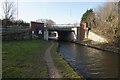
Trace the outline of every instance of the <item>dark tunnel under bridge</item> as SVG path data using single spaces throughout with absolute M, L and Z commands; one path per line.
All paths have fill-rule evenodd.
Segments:
M 71 29 L 65 30 L 66 29 L 62 30 L 58 29 L 60 30 L 49 30 L 48 29 L 49 33 L 56 31 L 58 35 L 57 40 L 60 41 L 75 41 L 76 39 L 75 31 L 73 30 L 69 30 Z

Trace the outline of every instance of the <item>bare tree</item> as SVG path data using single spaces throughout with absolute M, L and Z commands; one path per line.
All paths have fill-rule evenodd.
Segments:
M 117 15 L 119 15 L 118 11 L 119 13 L 118 9 L 119 7 L 118 6 L 118 2 L 107 2 L 105 3 L 101 6 L 99 7 L 95 10 L 96 18 L 95 20 L 97 24 L 97 28 L 93 30 L 96 32 L 100 34 L 101 35 L 102 35 L 107 38 L 109 42 L 114 43 L 117 37 L 120 37 L 120 33 L 119 35 L 120 31 L 119 32 L 120 28 L 118 25 L 118 20 L 119 22 L 118 18 L 119 16 Z
M 39 22 L 44 23 L 46 27 L 50 27 L 56 23 L 52 20 L 50 19 L 39 19 L 35 21 Z
M 4 0 L 6 1 L 2 2 L 3 16 L 4 25 L 7 26 L 7 22 L 14 19 L 16 14 L 16 7 L 14 2 L 9 0 Z
M 13 19 L 14 19 L 15 13 L 16 15 L 16 10 L 15 3 L 14 2 L 9 0 L 5 0 L 2 4 L 2 5 L 4 16 L 5 19 L 10 19 L 8 20 Z

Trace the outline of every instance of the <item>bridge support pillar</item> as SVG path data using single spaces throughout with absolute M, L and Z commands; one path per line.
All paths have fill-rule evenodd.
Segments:
M 44 33 L 44 40 L 48 40 L 48 36 L 49 34 L 48 30 L 45 30 Z
M 75 40 L 77 40 L 77 26 L 76 28 L 72 28 L 73 31 L 74 29 L 74 34 L 73 35 Z

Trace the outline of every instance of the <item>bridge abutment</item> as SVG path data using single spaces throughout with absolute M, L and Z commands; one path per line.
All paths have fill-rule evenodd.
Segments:
M 49 35 L 49 31 L 48 30 L 44 30 L 44 40 L 48 40 Z

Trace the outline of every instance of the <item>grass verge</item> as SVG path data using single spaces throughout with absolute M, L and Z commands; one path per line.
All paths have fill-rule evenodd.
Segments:
M 55 65 L 60 73 L 63 77 L 64 78 L 80 78 L 80 76 L 72 69 L 62 57 L 58 54 L 56 50 L 57 50 L 58 45 L 59 44 L 55 43 L 51 50 L 51 54 L 54 61 Z
M 49 44 L 47 41 L 39 40 L 23 40 L 19 41 L 3 41 L 2 46 L 2 64 L 3 62 L 2 69 L 3 69 L 2 76 L 4 78 L 47 78 L 48 76 L 48 72 L 46 63 L 44 59 L 44 52 Z

